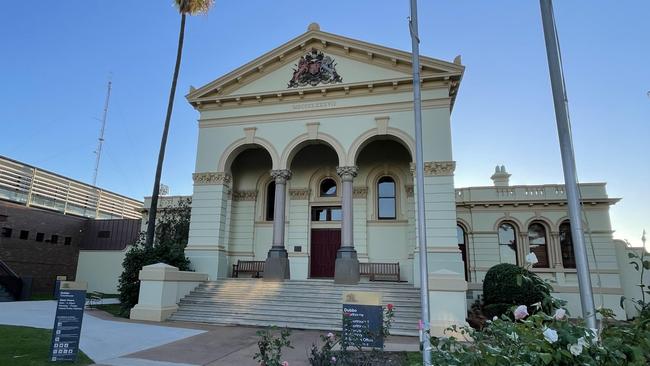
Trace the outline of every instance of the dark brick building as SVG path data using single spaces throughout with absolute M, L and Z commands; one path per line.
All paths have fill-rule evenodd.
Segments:
M 139 234 L 142 202 L 88 185 L 17 161 L 0 156 L 0 286 L 7 287 L 7 277 L 32 278 L 32 293 L 47 293 L 52 291 L 57 275 L 63 275 L 72 280 L 75 276 L 80 249 L 97 250 L 121 250 L 136 240 Z

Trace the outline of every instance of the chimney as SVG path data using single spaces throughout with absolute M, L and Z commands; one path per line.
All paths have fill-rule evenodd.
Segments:
M 504 165 L 499 166 L 498 164 L 495 168 L 495 172 L 494 173 L 491 177 L 494 183 L 494 186 L 499 187 L 509 186 L 509 178 L 512 174 L 507 173 Z

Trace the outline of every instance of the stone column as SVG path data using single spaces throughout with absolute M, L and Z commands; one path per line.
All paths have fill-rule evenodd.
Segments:
M 273 224 L 273 242 L 265 264 L 264 275 L 264 280 L 282 281 L 290 278 L 290 274 L 288 254 L 284 244 L 285 222 L 286 192 L 286 182 L 291 178 L 291 170 L 274 170 L 270 172 L 275 181 L 274 219 Z
M 335 283 L 348 284 L 357 284 L 360 278 L 359 271 L 359 263 L 353 241 L 353 179 L 357 174 L 358 168 L 355 166 L 344 166 L 342 167 L 337 167 L 337 174 L 341 177 L 342 183 L 342 211 L 341 236 L 341 246 L 337 253 L 335 265 Z

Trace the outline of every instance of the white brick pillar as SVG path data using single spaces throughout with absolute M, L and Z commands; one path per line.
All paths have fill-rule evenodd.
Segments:
M 224 172 L 202 172 L 193 174 L 194 186 L 188 244 L 185 250 L 185 254 L 191 260 L 191 267 L 194 271 L 208 274 L 209 279 L 226 278 L 228 272 L 226 255 L 227 247 L 226 237 L 229 229 L 227 215 L 230 192 L 231 176 Z

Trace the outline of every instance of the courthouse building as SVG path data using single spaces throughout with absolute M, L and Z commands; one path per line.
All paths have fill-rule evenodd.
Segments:
M 428 273 L 432 327 L 437 331 L 448 325 L 465 322 L 467 306 L 489 268 L 504 261 L 524 265 L 524 256 L 532 250 L 540 260 L 533 270 L 554 281 L 557 295 L 570 300 L 574 315 L 579 315 L 577 282 L 567 216 L 565 191 L 563 185 L 509 186 L 505 167 L 497 167 L 490 186 L 454 189 L 455 165 L 473 163 L 453 161 L 450 120 L 464 71 L 458 56 L 452 63 L 421 56 L 424 186 L 416 187 L 414 177 L 415 153 L 411 54 L 321 31 L 317 24 L 311 24 L 307 32 L 206 85 L 190 91 L 187 99 L 199 114 L 199 129 L 189 241 L 186 251 L 194 271 L 206 274 L 210 280 L 225 280 L 239 261 L 264 261 L 263 282 L 289 280 L 318 281 L 326 278 L 337 284 L 365 283 L 369 280 L 359 275 L 359 263 L 399 263 L 399 276 L 404 285 L 416 289 L 420 284 L 414 191 L 425 190 Z M 603 183 L 582 185 L 589 253 L 597 302 L 616 309 L 622 292 L 608 208 L 618 200 L 608 198 Z

